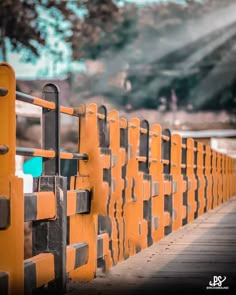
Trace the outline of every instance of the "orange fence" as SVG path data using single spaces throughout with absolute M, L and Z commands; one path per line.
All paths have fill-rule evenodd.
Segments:
M 64 295 L 67 279 L 80 280 L 90 280 L 94 278 L 98 266 L 106 270 L 160 240 L 165 236 L 226 201 L 236 193 L 236 177 L 233 158 L 213 151 L 207 146 L 190 138 L 184 139 L 167 129 L 163 130 L 159 124 L 149 125 L 148 121 L 134 118 L 128 122 L 125 118 L 120 118 L 117 111 L 113 110 L 108 113 L 105 107 L 94 104 L 72 108 L 61 106 L 59 100 L 59 91 L 56 85 L 48 84 L 43 88 L 43 99 L 17 92 L 13 68 L 4 63 L 0 65 L 0 246 L 0 294 L 32 294 L 40 287 L 42 294 L 45 290 Z M 16 148 L 16 122 L 15 103 L 16 99 L 37 105 L 42 107 L 42 128 L 43 140 L 41 149 Z M 23 180 L 15 176 L 15 154 L 43 157 L 43 175 L 34 179 L 34 193 L 23 194 Z M 78 150 L 73 153 L 60 152 L 60 112 L 77 117 L 78 123 Z M 69 191 L 67 187 L 67 178 L 60 175 L 60 160 L 61 159 L 77 159 L 77 174 L 71 178 Z M 32 221 L 33 257 L 24 261 L 24 225 L 25 221 Z

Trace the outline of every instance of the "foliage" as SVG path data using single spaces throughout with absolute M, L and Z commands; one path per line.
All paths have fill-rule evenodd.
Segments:
M 117 7 L 112 0 L 104 0 L 100 1 L 94 0 L 86 0 L 76 1 L 70 0 L 66 1 L 48 0 L 5 0 L 0 2 L 0 47 L 4 60 L 6 60 L 7 44 L 11 47 L 11 50 L 19 52 L 23 49 L 25 58 L 30 61 L 40 56 L 42 49 L 46 47 L 52 52 L 60 55 L 59 49 L 56 44 L 49 43 L 53 35 L 59 40 L 67 41 L 69 46 L 71 46 L 73 54 L 73 58 L 77 58 L 81 56 L 79 52 L 82 45 L 90 42 L 92 45 L 96 40 L 98 31 L 108 30 L 110 21 L 117 10 Z
M 64 49 L 57 45 L 62 41 L 66 41 L 67 45 L 71 50 L 71 60 L 88 59 L 100 60 L 105 64 L 106 72 L 95 77 L 86 77 L 93 82 L 84 84 L 90 87 L 86 90 L 87 96 L 94 95 L 104 95 L 109 97 L 122 105 L 131 104 L 135 108 L 145 107 L 154 108 L 158 107 L 163 96 L 170 100 L 173 88 L 179 98 L 178 102 L 179 106 L 184 108 L 189 103 L 194 105 L 195 94 L 202 91 L 194 92 L 206 78 L 214 84 L 215 79 L 221 77 L 216 75 L 211 79 L 209 78 L 223 59 L 229 48 L 233 48 L 231 43 L 235 41 L 235 38 L 221 44 L 209 51 L 207 46 L 233 28 L 229 27 L 207 34 L 203 32 L 209 28 L 203 28 L 202 35 L 192 40 L 192 33 L 198 30 L 202 18 L 224 7 L 225 3 L 221 0 L 205 0 L 198 2 L 191 0 L 187 0 L 187 5 L 179 5 L 175 3 L 139 6 L 130 4 L 118 5 L 123 1 L 107 0 L 82 0 L 78 1 L 48 0 L 5 0 L 0 2 L 0 48 L 4 59 L 6 59 L 8 47 L 18 52 L 23 49 L 25 59 L 32 61 L 39 57 L 45 47 L 59 59 L 63 58 Z M 235 100 L 235 78 L 231 76 L 229 85 L 223 84 L 222 89 L 208 97 L 205 91 L 205 103 L 199 104 L 199 108 L 223 108 L 230 109 L 230 103 Z M 131 83 L 132 87 L 130 91 L 109 85 L 109 78 L 119 72 L 125 72 L 126 79 Z M 191 65 L 186 66 L 189 57 L 204 48 L 208 53 Z M 234 3 L 234 0 L 228 0 L 227 4 Z M 56 40 L 52 43 L 52 36 L 56 36 Z M 122 81 L 121 85 L 126 85 L 126 81 Z M 219 20 L 213 18 L 212 23 Z

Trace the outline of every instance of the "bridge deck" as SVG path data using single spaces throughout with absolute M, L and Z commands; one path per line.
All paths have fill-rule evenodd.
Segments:
M 156 244 L 112 268 L 108 274 L 99 276 L 89 283 L 69 283 L 68 295 L 107 294 L 181 294 L 236 294 L 236 196 L 229 201 L 217 208 L 205 214 L 194 221 L 168 236 Z M 213 276 L 221 276 L 227 278 L 222 284 L 223 289 L 206 289 L 213 280 Z

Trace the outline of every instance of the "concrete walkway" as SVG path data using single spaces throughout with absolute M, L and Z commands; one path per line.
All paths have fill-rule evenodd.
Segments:
M 68 287 L 68 291 L 67 295 L 74 295 L 78 294 L 82 295 L 93 294 L 101 295 L 106 294 L 161 294 L 220 294 L 236 294 L 236 196 L 229 201 L 217 208 L 205 214 L 194 221 L 168 236 L 156 244 L 121 263 L 111 269 L 109 273 L 100 275 L 95 279 L 88 283 L 70 283 Z M 214 275 L 216 280 L 220 276 L 225 280 L 222 284 L 210 286 L 209 282 L 213 283 Z

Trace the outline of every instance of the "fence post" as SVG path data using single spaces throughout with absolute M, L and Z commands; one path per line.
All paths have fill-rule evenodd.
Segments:
M 111 163 L 107 127 L 106 108 L 102 107 L 98 109 L 97 104 L 89 104 L 86 108 L 84 114 L 80 119 L 79 132 L 79 152 L 88 154 L 89 161 L 79 163 L 79 170 L 76 176 L 72 179 L 71 188 L 78 190 L 82 189 L 88 190 L 91 195 L 91 208 L 89 214 L 77 214 L 70 217 L 69 222 L 70 226 L 69 237 L 69 243 L 72 244 L 84 242 L 88 245 L 88 261 L 83 265 L 70 272 L 70 277 L 75 281 L 77 280 L 88 281 L 94 278 L 96 273 L 98 258 L 104 268 L 109 268 L 112 264 L 109 246 L 109 230 L 110 224 L 107 215 L 107 206 L 109 199 L 109 188 Z M 101 216 L 98 222 L 98 213 Z M 98 235 L 99 231 L 102 234 Z
M 48 284 L 48 292 L 51 294 L 64 294 L 66 286 L 66 241 L 67 233 L 66 196 L 67 183 L 65 177 L 60 176 L 60 123 L 59 100 L 59 90 L 57 86 L 53 84 L 46 84 L 43 90 L 43 95 L 45 100 L 54 102 L 56 106 L 55 110 L 43 109 L 42 122 L 42 127 L 43 149 L 51 150 L 55 150 L 55 158 L 51 159 L 44 159 L 43 164 L 43 176 L 38 179 L 38 191 L 52 191 L 55 193 L 56 201 L 56 211 L 57 213 L 54 220 L 33 221 L 32 225 L 33 233 L 33 255 L 48 252 L 54 255 L 55 280 Z
M 121 192 L 122 202 L 121 212 L 122 220 L 122 234 L 120 235 L 121 251 L 120 259 L 122 260 L 126 258 L 125 255 L 125 244 L 126 234 L 125 230 L 126 226 L 125 225 L 124 212 L 124 208 L 126 201 L 126 192 L 128 184 L 127 177 L 126 178 L 127 174 L 128 152 L 128 145 L 129 147 L 128 140 L 128 123 L 126 119 L 122 118 L 120 118 L 120 147 L 119 152 L 121 160 L 121 176 L 123 184 L 122 187 L 122 194 Z
M 173 218 L 173 202 L 172 185 L 172 181 L 173 179 L 171 173 L 171 133 L 169 129 L 166 129 L 162 131 L 162 161 L 163 165 L 164 183 L 164 235 L 169 235 L 172 231 L 173 221 L 172 216 Z
M 209 145 L 207 145 L 205 149 L 205 171 L 204 171 L 206 179 L 206 188 L 207 186 L 206 193 L 206 202 L 207 202 L 206 206 L 206 210 L 208 211 L 213 208 L 213 190 L 212 192 L 213 187 L 213 183 L 212 168 L 212 155 L 211 150 Z
M 150 169 L 150 165 L 149 161 L 150 157 L 149 146 L 149 141 L 150 129 L 149 124 L 147 120 L 142 120 L 140 124 L 139 143 L 139 147 L 138 170 L 142 175 L 143 181 L 142 179 L 143 185 L 143 221 L 144 227 L 146 224 L 146 237 L 143 237 L 143 243 L 144 247 L 149 246 L 153 244 L 152 231 L 153 226 L 152 221 L 152 198 L 151 194 L 152 182 L 152 178 L 149 173 Z
M 7 295 L 23 294 L 24 270 L 23 266 L 24 254 L 24 222 L 23 181 L 15 176 L 15 163 L 16 141 L 16 124 L 15 101 L 15 93 L 16 85 L 14 71 L 8 64 L 2 63 L 0 66 L 0 87 L 2 91 L 0 93 L 0 124 L 1 128 L 0 137 L 0 251 L 1 255 L 0 264 L 0 294 L 2 295 L 9 294 Z
M 203 213 L 207 212 L 208 198 L 207 190 L 208 188 L 208 179 L 206 173 L 206 160 L 207 154 L 206 149 L 206 145 L 203 144 L 202 149 L 202 171 L 204 183 L 204 189 L 203 196 L 204 202 Z
M 217 184 L 218 182 L 217 177 L 216 162 L 217 152 L 213 150 L 212 153 L 212 169 L 213 185 L 213 189 L 212 187 L 213 195 L 213 208 L 215 208 L 216 207 L 218 203 L 218 199 Z
M 231 196 L 230 193 L 230 174 L 229 169 L 230 157 L 226 155 L 226 160 L 225 158 L 226 164 L 225 163 L 226 175 L 226 184 L 225 184 L 227 187 L 227 200 L 229 200 Z
M 187 173 L 187 140 L 186 138 L 182 138 L 181 147 L 182 145 L 181 152 L 181 173 L 183 181 L 183 186 L 184 184 L 182 199 L 183 197 L 182 203 L 183 201 L 183 214 L 182 225 L 184 225 L 188 223 L 188 218 L 189 212 L 188 208 L 189 204 L 188 203 L 188 199 L 189 181 Z
M 98 133 L 99 137 L 98 144 L 99 153 L 100 153 L 99 157 L 104 164 L 108 160 L 107 165 L 101 166 L 102 176 L 102 180 L 103 186 L 107 186 L 106 193 L 104 195 L 105 199 L 101 200 L 101 201 L 106 209 L 104 213 L 98 211 L 98 220 L 97 255 L 97 266 L 102 268 L 103 270 L 107 270 L 115 263 L 116 257 L 115 259 L 117 249 L 113 251 L 114 246 L 112 237 L 115 232 L 113 232 L 112 215 L 111 209 L 112 201 L 112 175 L 111 160 L 112 156 L 110 146 L 110 140 L 109 127 L 107 117 L 107 110 L 105 106 L 102 105 L 98 107 L 97 117 Z
M 182 227 L 182 221 L 185 216 L 186 216 L 186 212 L 184 212 L 186 208 L 186 201 L 184 206 L 184 182 L 182 174 L 181 176 L 182 148 L 182 139 L 180 135 L 178 134 L 174 134 L 172 135 L 171 136 L 171 170 L 170 172 L 172 176 L 172 183 L 173 205 L 173 230 L 177 230 L 181 225 Z
M 203 145 L 201 142 L 197 142 L 197 171 L 198 188 L 197 193 L 198 191 L 198 216 L 202 215 L 204 213 L 205 203 L 205 179 L 203 173 Z
M 123 204 L 122 193 L 124 190 L 124 179 L 122 179 L 122 167 L 125 163 L 125 152 L 123 143 L 125 139 L 124 136 L 124 129 L 121 129 L 120 122 L 119 114 L 116 110 L 111 110 L 108 115 L 109 127 L 110 146 L 111 154 L 111 196 L 108 208 L 112 226 L 111 238 L 112 242 L 112 252 L 113 264 L 115 264 L 119 261 L 123 260 L 124 254 L 124 229 L 123 208 Z
M 220 153 L 218 153 L 217 156 L 217 166 L 218 182 L 218 205 L 222 203 L 223 201 L 223 179 L 222 158 L 223 155 Z
M 187 160 L 187 165 L 186 169 L 188 180 L 187 188 L 188 192 L 188 222 L 191 222 L 195 217 L 195 213 L 197 210 L 197 200 L 196 198 L 197 182 L 195 170 L 196 161 L 195 144 L 194 140 L 192 138 L 188 138 L 187 141 L 187 157 L 186 162 Z
M 151 155 L 150 160 L 150 172 L 152 179 L 152 193 L 151 191 L 152 197 L 152 237 L 154 242 L 158 241 L 164 237 L 164 183 L 163 164 L 161 160 L 162 156 L 162 152 L 161 148 L 162 144 L 162 130 L 160 125 L 155 124 L 151 126 L 151 138 L 150 151 Z
M 142 250 L 143 242 L 141 238 L 145 226 L 142 219 L 142 210 L 143 206 L 142 201 L 143 194 L 142 193 L 142 174 L 138 170 L 138 164 L 137 157 L 138 153 L 140 120 L 134 117 L 129 123 L 128 136 L 128 160 L 126 173 L 127 177 L 126 200 L 124 207 L 125 232 L 126 236 L 125 243 L 125 257 L 133 255 Z

